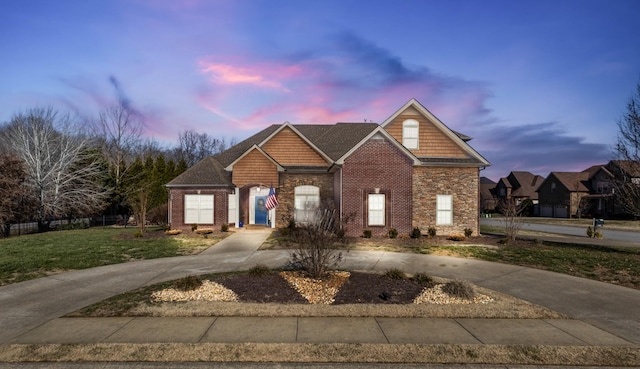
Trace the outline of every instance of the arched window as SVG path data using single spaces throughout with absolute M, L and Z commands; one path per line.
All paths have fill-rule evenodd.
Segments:
M 295 206 L 294 221 L 302 223 L 306 223 L 315 221 L 316 210 L 319 205 L 319 187 L 311 185 L 296 186 L 294 191 L 295 199 Z
M 402 142 L 405 147 L 409 149 L 418 149 L 419 135 L 419 124 L 417 120 L 412 119 L 408 119 L 403 122 L 403 126 L 402 137 L 403 137 Z

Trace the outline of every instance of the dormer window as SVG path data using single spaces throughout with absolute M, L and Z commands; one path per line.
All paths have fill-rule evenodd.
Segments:
M 402 134 L 403 140 L 403 144 L 406 148 L 411 149 L 418 149 L 419 135 L 419 122 L 413 119 L 408 119 L 403 122 L 403 129 Z

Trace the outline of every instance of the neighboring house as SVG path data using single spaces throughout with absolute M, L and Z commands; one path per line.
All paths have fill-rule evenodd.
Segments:
M 608 217 L 613 213 L 612 185 L 613 175 L 605 165 L 595 165 L 581 172 L 552 172 L 538 189 L 540 205 L 541 216 L 561 218 L 574 217 Z
M 224 223 L 264 225 L 274 227 L 286 226 L 290 219 L 300 223 L 312 221 L 317 208 L 326 203 L 334 206 L 346 222 L 347 235 L 359 237 L 366 228 L 376 235 L 385 235 L 392 227 L 406 235 L 416 226 L 426 233 L 428 227 L 434 226 L 439 234 L 463 233 L 465 228 L 471 228 L 478 235 L 479 199 L 479 170 L 491 164 L 467 143 L 470 138 L 453 131 L 413 98 L 382 123 L 340 123 L 328 125 L 281 124 L 270 126 L 223 152 L 203 160 L 168 183 L 170 223 L 173 228 L 189 229 L 191 225 L 218 226 Z M 271 187 L 276 191 L 279 207 L 269 210 L 264 206 Z
M 496 182 L 486 177 L 480 177 L 480 211 L 484 213 L 489 213 L 495 210 L 497 204 L 495 192 Z
M 536 191 L 545 178 L 539 175 L 535 175 L 529 172 L 523 171 L 513 171 L 506 177 L 500 178 L 495 187 L 494 192 L 498 201 L 515 200 L 516 205 L 521 205 L 526 200 L 530 200 L 534 207 L 535 208 L 531 209 L 532 213 L 537 215 L 539 211 L 538 206 L 538 194 Z

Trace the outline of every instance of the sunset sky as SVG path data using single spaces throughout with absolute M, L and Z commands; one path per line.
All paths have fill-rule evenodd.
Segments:
M 0 122 L 8 122 L 13 115 L 29 108 L 47 106 L 93 120 L 103 108 L 122 100 L 145 119 L 145 135 L 165 145 L 175 145 L 179 132 L 190 129 L 238 141 L 273 123 L 321 123 L 383 121 L 411 98 L 416 99 L 452 129 L 475 138 L 469 143 L 493 164 L 480 174 L 496 180 L 517 169 L 547 176 L 550 171 L 578 171 L 610 160 L 618 122 L 640 78 L 640 0 L 547 0 L 526 1 L 470 0 L 466 1 L 398 0 L 228 0 L 0 0 Z

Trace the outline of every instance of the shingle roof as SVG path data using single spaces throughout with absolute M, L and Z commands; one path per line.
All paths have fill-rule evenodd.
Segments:
M 587 184 L 589 177 L 589 172 L 551 172 L 550 177 L 553 176 L 568 190 L 572 192 L 590 192 Z
M 537 175 L 524 171 L 513 171 L 508 177 L 516 189 L 512 191 L 512 196 L 519 197 L 527 197 L 533 199 L 537 199 L 538 195 L 536 191 L 540 184 L 544 181 L 544 177 Z
M 251 147 L 260 143 L 267 138 L 282 125 L 274 124 L 264 129 L 226 150 L 214 156 L 218 162 L 222 165 L 223 168 L 226 167 L 247 151 Z
M 254 145 L 259 145 L 280 129 L 283 124 L 274 124 L 260 131 L 223 152 L 201 161 L 166 185 L 170 187 L 194 185 L 227 186 L 232 186 L 230 173 L 224 170 Z M 302 135 L 310 143 L 320 150 L 322 154 L 335 162 L 351 150 L 366 137 L 381 126 L 377 123 L 365 123 L 307 124 L 290 125 Z M 419 162 L 428 165 L 478 165 L 486 164 L 473 157 L 467 158 L 444 158 L 422 157 Z M 298 171 L 311 171 L 325 170 L 329 167 L 285 166 L 285 170 Z M 471 138 L 455 131 L 457 136 L 467 142 Z
M 231 173 L 224 170 L 224 168 L 220 162 L 214 157 L 208 157 L 196 163 L 196 164 L 175 178 L 166 185 L 168 187 L 178 187 L 195 185 L 204 186 L 211 186 L 215 187 L 224 186 L 233 186 L 231 179 Z
M 295 127 L 334 161 L 340 158 L 374 130 L 380 126 L 376 123 L 338 123 L 333 125 L 312 125 L 308 126 L 302 125 L 296 125 Z

